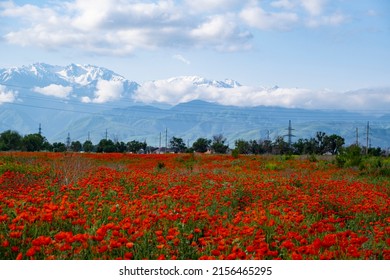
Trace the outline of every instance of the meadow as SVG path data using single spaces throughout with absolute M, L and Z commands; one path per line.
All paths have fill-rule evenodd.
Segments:
M 363 260 L 390 259 L 390 177 L 372 172 L 363 172 L 359 168 L 338 166 L 333 158 L 322 158 L 266 155 L 258 156 L 243 156 L 192 154 L 166 154 L 156 155 L 23 152 L 0 153 L 0 260 L 20 259 L 105 260 L 122 259 L 151 260 L 170 259 L 188 260 L 209 259 L 238 260 L 259 259 L 309 260 L 326 259 L 346 260 L 353 259 Z

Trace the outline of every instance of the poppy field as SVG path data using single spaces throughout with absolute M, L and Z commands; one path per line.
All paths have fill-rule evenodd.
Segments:
M 0 259 L 55 259 L 98 260 L 126 259 L 145 260 L 175 259 L 182 260 L 215 259 L 231 260 L 258 259 L 310 260 L 325 259 L 347 260 L 352 259 L 390 259 L 390 183 L 388 178 L 368 174 L 364 175 L 356 168 L 340 168 L 330 159 L 314 160 L 310 158 L 262 155 L 233 157 L 228 155 L 182 154 L 140 155 L 124 154 L 52 153 L 38 152 L 34 153 L 11 152 L 0 154 Z

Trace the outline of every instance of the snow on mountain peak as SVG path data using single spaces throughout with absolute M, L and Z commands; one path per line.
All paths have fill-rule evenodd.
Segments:
M 95 81 L 100 80 L 105 80 L 120 81 L 124 82 L 126 79 L 110 70 L 103 68 L 91 65 L 70 64 L 56 73 L 62 78 L 67 81 L 78 84 L 82 86 L 85 86 Z
M 180 76 L 176 77 L 173 77 L 166 80 L 169 83 L 190 83 L 196 86 L 205 87 L 229 88 L 233 88 L 241 86 L 241 84 L 236 81 L 230 79 L 226 79 L 225 81 L 210 80 L 206 78 L 198 76 Z

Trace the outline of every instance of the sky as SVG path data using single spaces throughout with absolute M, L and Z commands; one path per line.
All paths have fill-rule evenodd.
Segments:
M 314 102 L 317 107 L 329 97 L 334 101 L 326 103 L 330 107 L 336 104 L 340 98 L 344 100 L 344 107 L 348 105 L 341 94 L 353 92 L 352 104 L 363 106 L 369 103 L 372 110 L 378 105 L 390 105 L 390 91 L 382 88 L 390 88 L 390 1 L 385 0 L 181 0 L 140 1 L 136 0 L 71 0 L 65 1 L 49 0 L 27 1 L 22 0 L 6 1 L 0 0 L 0 69 L 42 62 L 57 65 L 67 65 L 71 63 L 98 65 L 112 70 L 130 80 L 140 83 L 171 78 L 177 76 L 199 76 L 217 80 L 233 79 L 246 86 L 243 102 L 236 96 L 231 99 L 231 104 L 249 104 L 254 97 L 264 98 L 264 94 L 249 96 L 261 87 L 271 88 L 276 85 L 280 88 L 279 96 L 290 107 L 307 107 Z M 156 96 L 170 90 L 165 88 L 150 96 L 142 97 L 143 91 L 138 92 L 139 100 L 161 99 L 171 104 L 186 99 L 176 95 L 188 95 L 187 91 L 173 89 L 168 96 Z M 365 96 L 368 91 L 376 102 L 369 102 L 373 98 Z M 371 89 L 380 89 L 378 94 Z M 213 99 L 210 91 L 209 99 Z

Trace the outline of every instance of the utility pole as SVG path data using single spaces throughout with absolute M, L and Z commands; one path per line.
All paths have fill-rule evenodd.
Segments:
M 368 154 L 369 140 L 369 131 L 370 127 L 369 126 L 369 122 L 367 122 L 367 126 L 366 131 L 367 129 L 366 134 L 366 155 Z
M 42 135 L 42 132 L 41 123 L 39 123 L 39 129 L 38 134 L 41 135 Z
M 66 145 L 68 151 L 70 148 L 71 141 L 70 137 L 70 133 L 68 131 L 68 135 L 66 141 Z
M 107 128 L 105 134 L 105 139 L 108 140 L 108 133 Z
M 166 150 L 165 150 L 167 153 L 168 145 L 168 137 L 167 128 L 166 128 L 165 143 Z
M 161 152 L 161 148 L 162 138 L 162 134 L 160 131 L 159 142 L 159 155 Z
M 358 128 L 356 128 L 356 145 L 358 148 L 359 144 L 359 139 Z
M 288 136 L 288 147 L 291 148 L 292 138 L 293 137 L 294 137 L 296 136 L 292 134 L 292 131 L 295 129 L 292 129 L 291 120 L 289 120 L 289 126 L 287 130 L 288 130 L 288 134 L 284 136 Z

